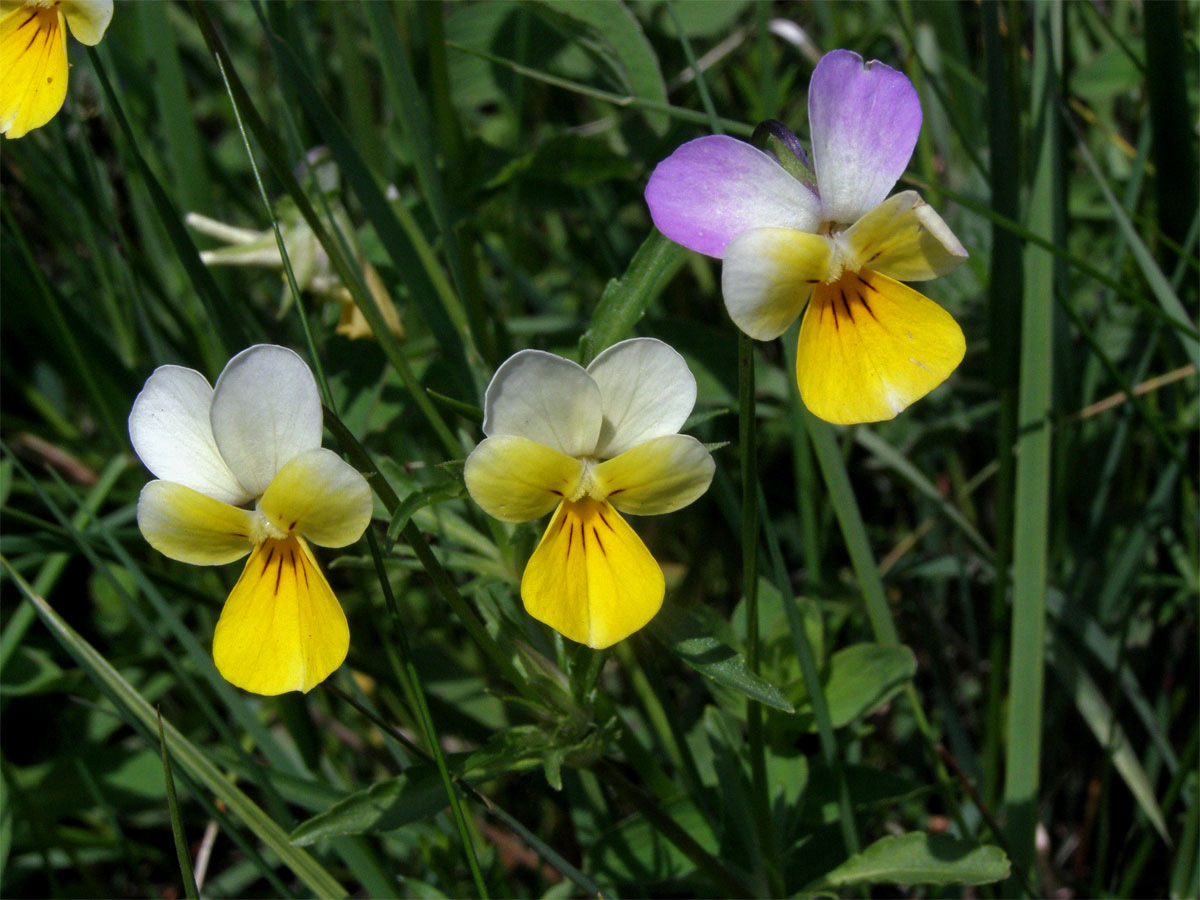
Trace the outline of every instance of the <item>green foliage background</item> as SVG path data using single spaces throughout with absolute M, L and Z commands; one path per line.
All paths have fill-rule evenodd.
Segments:
M 51 124 L 2 148 L 2 630 L 0 634 L 0 889 L 8 896 L 182 896 L 200 882 L 202 896 L 463 896 L 986 895 L 1197 896 L 1197 707 L 1197 8 L 1195 3 L 495 2 L 486 3 L 118 3 L 110 32 L 94 51 L 72 42 L 68 103 Z M 947 384 L 888 424 L 834 430 L 804 413 L 791 375 L 796 337 L 742 348 L 720 302 L 719 266 L 654 234 L 641 193 L 652 167 L 683 141 L 720 128 L 741 138 L 766 117 L 807 135 L 806 84 L 819 54 L 842 46 L 906 71 L 921 95 L 926 122 L 906 180 L 939 209 L 972 258 L 927 291 L 963 324 L 968 357 Z M 327 442 L 370 475 L 379 502 L 368 540 L 321 559 L 352 623 L 349 661 L 311 695 L 258 699 L 222 682 L 208 655 L 214 624 L 238 567 L 188 568 L 151 551 L 135 528 L 135 500 L 148 476 L 131 453 L 124 420 L 154 366 L 183 363 L 213 379 L 234 351 L 263 340 L 296 347 L 328 384 Z M 516 586 L 544 522 L 512 528 L 486 518 L 461 488 L 461 461 L 477 440 L 483 386 L 510 352 L 534 346 L 583 360 L 631 333 L 663 338 L 685 354 L 701 386 L 689 432 L 723 447 L 711 491 L 687 510 L 635 523 L 668 575 L 667 605 L 649 628 L 605 653 L 571 645 L 523 614 Z M 189 211 L 286 240 L 299 288 L 322 253 L 369 321 L 380 323 L 365 259 L 401 312 L 404 337 L 352 341 L 334 332 L 341 304 L 283 288 L 277 269 L 205 267 L 197 252 L 218 245 L 184 224 Z M 319 145 L 341 172 L 326 191 L 298 161 Z

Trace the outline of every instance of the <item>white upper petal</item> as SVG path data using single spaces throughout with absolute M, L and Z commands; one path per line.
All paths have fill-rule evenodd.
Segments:
M 599 387 L 603 406 L 603 420 L 596 454 L 603 458 L 613 457 L 644 441 L 678 432 L 694 407 L 697 391 L 695 379 L 682 356 L 667 344 L 652 338 L 633 338 L 613 345 L 600 354 L 586 370 Z
M 130 437 L 136 453 L 149 470 L 160 479 L 180 484 L 223 502 L 239 506 L 254 496 L 241 485 L 222 457 L 215 442 L 210 421 L 213 390 L 202 374 L 190 368 L 169 365 L 156 368 L 135 400 L 128 422 Z
M 595 451 L 601 433 L 602 405 L 600 389 L 590 375 L 579 365 L 556 355 L 536 350 L 523 350 L 510 357 L 496 372 L 486 390 L 483 429 L 486 436 L 513 435 L 524 437 L 574 457 L 591 456 Z
M 211 407 L 212 432 L 221 455 L 240 483 L 254 496 L 261 496 L 282 466 L 300 453 L 320 446 L 322 430 L 322 410 L 315 380 L 306 363 L 294 351 L 275 345 L 254 345 L 231 359 L 217 380 Z
M 111 20 L 113 13 L 113 0 L 60 0 L 60 5 L 65 15 L 69 28 L 77 40 L 86 45 L 96 45 L 102 38 Z

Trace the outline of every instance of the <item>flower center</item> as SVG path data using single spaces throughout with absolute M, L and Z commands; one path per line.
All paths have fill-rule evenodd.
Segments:
M 576 502 L 591 495 L 597 486 L 595 476 L 593 471 L 598 461 L 592 458 L 583 458 L 581 461 L 584 465 L 574 490 L 566 499 L 570 502 Z
M 292 536 L 292 529 L 284 530 L 260 509 L 256 508 L 253 514 L 253 523 L 251 528 L 250 541 L 256 545 L 268 540 L 285 540 Z

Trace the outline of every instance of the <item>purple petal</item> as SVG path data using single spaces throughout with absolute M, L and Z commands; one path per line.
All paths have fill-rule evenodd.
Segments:
M 865 64 L 857 53 L 837 49 L 821 58 L 811 78 L 808 102 L 814 162 L 822 205 L 822 220 L 850 224 L 884 200 L 905 169 L 912 154 L 923 121 L 918 95 L 906 75 L 875 60 Z
M 740 233 L 753 227 L 775 226 L 815 232 L 818 223 L 819 202 L 815 195 L 766 154 L 751 145 L 729 137 L 717 135 L 699 138 L 684 144 L 655 168 L 644 193 L 655 225 L 667 237 L 688 248 L 713 257 L 721 257 L 726 245 Z

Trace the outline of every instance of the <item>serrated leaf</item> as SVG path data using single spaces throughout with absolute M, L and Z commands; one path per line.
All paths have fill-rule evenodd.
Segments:
M 706 633 L 699 621 L 685 611 L 665 604 L 650 626 L 650 632 L 674 654 L 703 675 L 754 700 L 787 713 L 791 713 L 795 710 L 781 690 L 750 671 L 743 656 L 731 647 Z
M 905 835 L 884 837 L 849 859 L 805 889 L 805 893 L 826 888 L 859 884 L 934 885 L 964 884 L 975 885 L 1000 881 L 1008 876 L 1010 867 L 1007 857 L 999 847 L 972 844 L 947 835 L 913 832 Z

